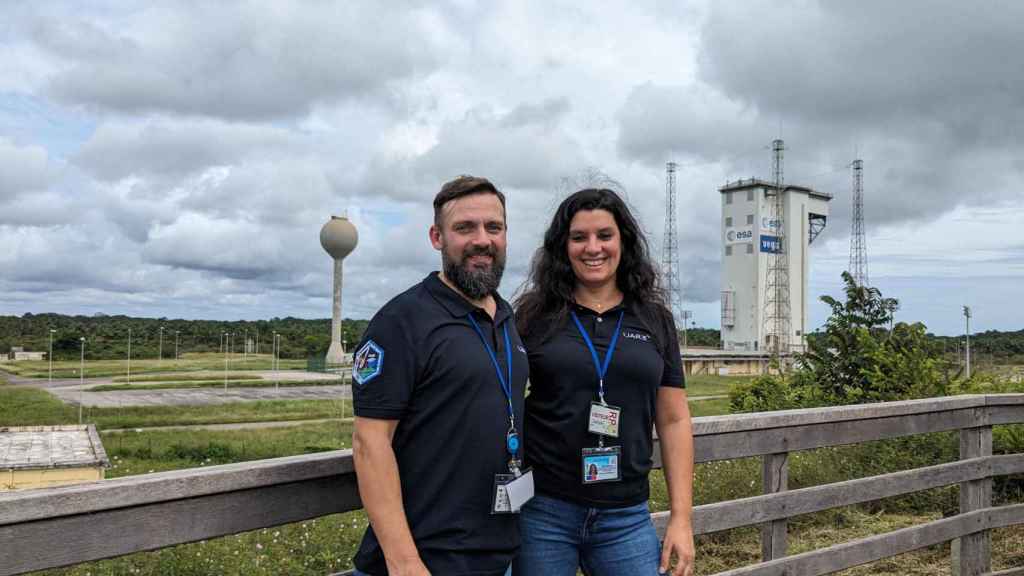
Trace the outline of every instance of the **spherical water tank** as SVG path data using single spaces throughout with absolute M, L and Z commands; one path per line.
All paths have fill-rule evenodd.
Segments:
M 358 242 L 358 234 L 354 225 L 345 217 L 332 216 L 330 220 L 322 227 L 320 234 L 320 243 L 333 259 L 343 259 L 354 250 Z

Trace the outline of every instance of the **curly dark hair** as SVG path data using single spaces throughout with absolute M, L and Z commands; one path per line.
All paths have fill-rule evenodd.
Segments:
M 617 286 L 631 301 L 646 304 L 648 309 L 665 308 L 665 299 L 658 272 L 651 261 L 648 242 L 639 225 L 622 199 L 613 190 L 589 188 L 575 192 L 564 200 L 557 209 L 545 234 L 542 246 L 537 249 L 532 259 L 530 272 L 522 293 L 515 300 L 517 327 L 522 336 L 534 338 L 549 335 L 566 320 L 570 303 L 574 302 L 575 275 L 568 257 L 567 248 L 571 222 L 576 213 L 582 210 L 605 210 L 612 214 L 619 229 L 622 246 L 620 260 L 616 275 Z M 539 321 L 545 321 L 547 330 L 537 331 Z

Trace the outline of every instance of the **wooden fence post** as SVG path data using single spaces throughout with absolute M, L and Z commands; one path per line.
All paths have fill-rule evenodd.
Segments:
M 988 531 L 981 531 L 952 541 L 952 571 L 955 576 L 976 576 L 989 572 L 991 568 L 991 554 L 990 537 Z M 961 483 L 959 501 L 961 514 L 990 507 L 992 498 L 992 481 L 990 476 L 985 478 Z M 964 459 L 988 456 L 992 456 L 992 426 L 975 427 L 960 430 L 960 458 Z M 985 418 L 984 409 L 978 409 L 978 420 Z
M 764 455 L 763 460 L 763 489 L 765 494 L 769 494 L 788 490 L 788 452 Z M 762 527 L 761 536 L 763 562 L 784 557 L 787 552 L 787 519 L 780 519 L 765 523 Z

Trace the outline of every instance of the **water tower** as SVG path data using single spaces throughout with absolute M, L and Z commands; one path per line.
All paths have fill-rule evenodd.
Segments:
M 332 216 L 330 220 L 322 227 L 320 234 L 320 243 L 334 260 L 333 308 L 332 313 L 331 343 L 325 359 L 328 364 L 339 364 L 343 362 L 344 353 L 341 342 L 341 324 L 343 273 L 342 274 L 343 259 L 353 251 L 358 241 L 358 234 L 354 225 L 345 217 Z

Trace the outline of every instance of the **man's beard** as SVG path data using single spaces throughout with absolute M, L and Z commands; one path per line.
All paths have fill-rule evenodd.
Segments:
M 463 254 L 461 260 L 457 262 L 449 256 L 446 245 L 442 249 L 442 260 L 444 275 L 466 296 L 472 300 L 479 300 L 489 295 L 497 290 L 505 267 L 504 255 L 499 255 L 493 246 L 487 247 L 469 247 Z M 491 265 L 486 268 L 478 268 L 467 263 L 468 259 L 477 255 L 487 255 L 492 257 Z

